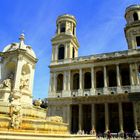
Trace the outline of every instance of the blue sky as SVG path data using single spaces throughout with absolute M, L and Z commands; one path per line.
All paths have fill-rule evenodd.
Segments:
M 49 69 L 48 67 L 50 63 L 52 47 L 50 39 L 54 36 L 56 28 L 56 20 L 58 16 L 66 13 L 71 14 L 75 16 L 77 20 L 77 35 L 79 42 L 80 46 L 79 51 L 79 56 L 82 56 L 94 54 L 122 50 L 127 50 L 127 44 L 125 39 L 123 27 L 124 29 L 126 22 L 124 18 L 124 13 L 126 7 L 132 4 L 140 4 L 140 0 L 0 0 L 0 51 L 2 51 L 4 47 L 12 42 L 18 42 L 18 38 L 21 33 L 24 32 L 26 38 L 25 43 L 31 45 L 37 56 L 39 60 L 36 66 L 35 78 L 34 85 L 34 92 L 33 94 L 34 98 L 43 98 L 47 97 L 48 93 L 49 81 Z

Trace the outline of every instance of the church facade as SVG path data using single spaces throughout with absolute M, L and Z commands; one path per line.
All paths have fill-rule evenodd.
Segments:
M 64 121 L 69 124 L 69 131 L 72 133 L 76 133 L 80 130 L 84 130 L 86 134 L 89 133 L 91 129 L 95 129 L 97 133 L 100 132 L 105 132 L 109 130 L 112 132 L 118 132 L 123 133 L 124 131 L 131 132 L 139 132 L 140 128 L 140 48 L 140 5 L 132 5 L 127 7 L 125 12 L 126 26 L 124 29 L 127 42 L 128 46 L 128 50 L 109 53 L 105 53 L 81 57 L 78 57 L 78 52 L 79 46 L 78 41 L 76 35 L 76 20 L 74 16 L 66 14 L 58 17 L 56 22 L 57 26 L 57 30 L 55 35 L 52 39 L 52 59 L 50 65 L 50 81 L 48 101 L 48 116 L 62 116 Z

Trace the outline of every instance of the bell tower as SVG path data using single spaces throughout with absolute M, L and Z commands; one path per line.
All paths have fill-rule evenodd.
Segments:
M 127 7 L 125 12 L 125 16 L 127 23 L 125 29 L 125 34 L 128 45 L 128 49 L 135 49 L 140 48 L 140 5 L 132 5 L 128 7 Z
M 63 61 L 75 58 L 76 57 L 78 57 L 78 50 L 79 46 L 78 41 L 76 35 L 76 21 L 75 17 L 71 15 L 66 14 L 58 17 L 56 22 L 57 28 L 55 36 L 53 37 L 51 41 L 52 41 L 52 63 L 55 62 Z

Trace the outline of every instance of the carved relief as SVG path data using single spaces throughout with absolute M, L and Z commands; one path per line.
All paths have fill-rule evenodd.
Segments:
M 1 80 L 0 87 L 1 89 L 6 88 L 11 89 L 13 80 L 14 78 L 14 74 L 12 72 L 7 78 L 2 81 Z
M 12 110 L 11 123 L 11 127 L 15 128 L 13 129 L 18 129 L 20 126 L 22 122 L 22 116 L 21 109 L 22 109 L 20 105 L 14 105 L 16 106 L 12 106 Z
M 28 90 L 29 90 L 29 83 L 30 71 L 29 66 L 27 64 L 23 66 L 21 75 L 20 84 L 20 89 L 23 90 L 21 89 Z

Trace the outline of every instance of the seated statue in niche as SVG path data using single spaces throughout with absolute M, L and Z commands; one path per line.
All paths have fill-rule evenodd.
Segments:
M 20 80 L 20 89 L 23 89 L 28 90 L 29 88 L 29 80 L 26 74 L 27 73 L 23 71 L 22 74 L 22 76 Z
M 3 88 L 7 88 L 11 89 L 12 85 L 12 82 L 14 78 L 14 74 L 12 73 L 10 73 L 8 77 L 9 78 L 4 79 L 0 84 L 0 88 L 3 89 Z

